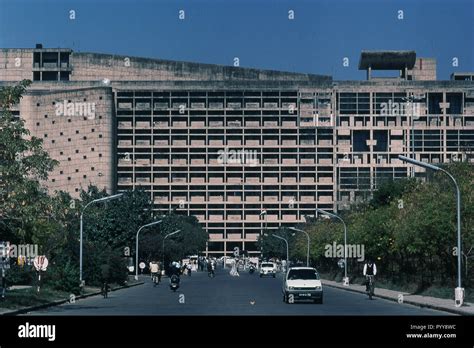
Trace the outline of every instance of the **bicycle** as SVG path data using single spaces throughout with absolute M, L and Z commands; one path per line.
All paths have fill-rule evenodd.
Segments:
M 374 287 L 375 289 L 374 280 L 374 276 L 372 275 L 366 275 L 366 277 L 368 284 L 366 284 L 366 291 L 368 295 L 371 301 L 374 294 Z
M 103 298 L 108 298 L 108 294 L 109 288 L 108 283 L 105 281 L 102 286 L 101 291 L 101 295 L 102 293 Z

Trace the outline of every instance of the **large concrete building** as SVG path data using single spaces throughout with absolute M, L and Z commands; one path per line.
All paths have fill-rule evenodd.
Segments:
M 423 174 L 397 159 L 399 154 L 414 156 L 419 160 L 435 163 L 474 159 L 474 82 L 471 73 L 453 73 L 451 80 L 436 81 L 436 60 L 428 58 L 417 58 L 414 51 L 362 52 L 358 68 L 367 72 L 367 81 L 335 81 L 329 76 L 292 73 L 91 53 L 80 53 L 65 49 L 46 49 L 39 45 L 34 49 L 0 49 L 0 84 L 11 84 L 23 79 L 32 79 L 33 83 L 15 112 L 25 120 L 31 134 L 43 139 L 45 149 L 61 163 L 51 174 L 46 184 L 52 190 L 64 190 L 76 195 L 90 183 L 113 192 L 143 187 L 149 193 L 156 210 L 166 211 L 178 206 L 182 212 L 196 216 L 209 233 L 208 253 L 218 255 L 231 252 L 235 246 L 257 254 L 256 239 L 263 230 L 294 225 L 315 214 L 316 207 L 336 211 L 353 202 L 367 197 L 383 180 Z M 398 70 L 398 78 L 375 77 L 376 70 Z

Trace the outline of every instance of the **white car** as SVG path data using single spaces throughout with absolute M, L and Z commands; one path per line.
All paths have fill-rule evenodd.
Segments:
M 273 276 L 274 279 L 276 275 L 276 266 L 274 263 L 268 262 L 263 262 L 260 267 L 260 277 L 267 276 Z
M 285 276 L 282 290 L 283 292 L 283 301 L 287 303 L 293 303 L 299 300 L 311 300 L 322 305 L 323 301 L 323 291 L 321 281 L 318 273 L 315 268 L 307 267 L 295 267 L 288 270 Z

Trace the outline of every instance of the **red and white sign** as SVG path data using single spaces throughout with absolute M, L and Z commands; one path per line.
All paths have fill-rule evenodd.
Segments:
M 48 258 L 47 260 L 46 256 L 36 256 L 33 263 L 37 271 L 46 271 L 48 264 Z

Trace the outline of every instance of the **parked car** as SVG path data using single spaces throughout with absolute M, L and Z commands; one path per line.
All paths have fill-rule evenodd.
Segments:
M 286 303 L 292 303 L 301 300 L 311 300 L 315 303 L 323 304 L 323 290 L 319 274 L 315 268 L 307 267 L 293 267 L 288 270 L 285 276 L 282 290 L 283 292 L 283 301 Z
M 261 264 L 260 271 L 260 277 L 267 276 L 272 276 L 275 278 L 277 269 L 275 264 L 273 263 L 268 262 L 264 262 Z

